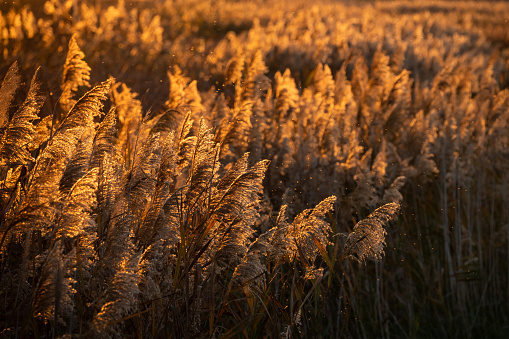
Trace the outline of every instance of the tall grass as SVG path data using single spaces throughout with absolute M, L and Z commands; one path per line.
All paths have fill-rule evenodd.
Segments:
M 507 333 L 508 267 L 507 197 L 508 179 L 508 56 L 502 27 L 509 9 L 505 4 L 441 3 L 434 4 L 385 3 L 354 5 L 321 1 L 319 5 L 228 2 L 157 2 L 154 9 L 121 1 L 106 8 L 99 3 L 51 0 L 42 9 L 13 6 L 1 16 L 0 158 L 1 188 L 0 244 L 1 326 L 5 337 L 263 337 L 457 337 L 502 336 Z

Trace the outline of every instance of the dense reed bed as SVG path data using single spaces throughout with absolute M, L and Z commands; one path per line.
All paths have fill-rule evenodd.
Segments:
M 0 271 L 0 335 L 8 338 L 43 337 L 279 338 L 408 337 L 503 337 L 509 334 L 509 35 L 509 5 L 503 2 L 318 2 L 313 7 L 302 1 L 105 1 L 50 0 L 1 5 L 0 25 Z

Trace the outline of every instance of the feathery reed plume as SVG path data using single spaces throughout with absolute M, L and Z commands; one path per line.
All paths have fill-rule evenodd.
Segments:
M 258 248 L 259 244 L 263 245 L 262 249 L 266 250 L 268 260 L 274 261 L 278 264 L 283 261 L 287 260 L 287 261 L 291 260 L 295 251 L 295 243 L 292 237 L 288 236 L 291 226 L 288 221 L 287 210 L 287 205 L 283 205 L 280 210 L 276 222 L 276 226 L 260 236 L 257 240 L 251 247 L 254 248 Z
M 49 115 L 40 120 L 35 127 L 35 132 L 32 141 L 29 145 L 29 150 L 32 152 L 38 149 L 43 149 L 50 137 L 51 133 L 52 124 L 53 116 Z
M 386 142 L 383 138 L 380 147 L 377 154 L 374 159 L 371 167 L 373 174 L 374 184 L 377 188 L 384 185 L 386 181 L 387 167 L 388 167 L 387 158 Z
M 381 260 L 384 251 L 386 230 L 384 228 L 388 222 L 394 219 L 399 211 L 400 207 L 400 203 L 388 203 L 378 208 L 365 218 L 360 221 L 355 225 L 353 230 L 348 236 L 344 248 L 342 256 L 340 261 L 348 257 L 356 260 L 362 263 L 367 259 Z
M 275 94 L 276 102 L 275 106 L 276 120 L 287 117 L 289 110 L 294 110 L 297 108 L 299 100 L 299 93 L 296 87 L 295 80 L 291 77 L 291 73 L 289 69 L 286 69 L 284 73 L 277 72 L 274 77 L 275 81 Z
M 131 89 L 121 82 L 115 82 L 112 86 L 110 95 L 112 103 L 116 108 L 116 112 L 118 120 L 119 128 L 117 141 L 118 149 L 124 151 L 124 157 L 130 165 L 130 163 L 132 154 L 134 153 L 138 130 L 143 119 L 142 114 L 142 106 L 141 101 L 137 99 L 137 94 L 131 92 Z
M 357 161 L 357 172 L 354 176 L 357 185 L 354 192 L 349 196 L 355 207 L 362 208 L 366 207 L 371 208 L 377 204 L 379 199 L 376 193 L 374 185 L 375 184 L 374 179 L 377 172 L 373 171 L 369 163 L 371 159 L 373 149 L 369 149 L 362 157 L 361 159 Z M 376 170 L 379 171 L 378 167 Z
M 7 72 L 3 80 L 2 84 L 0 88 L 0 133 L 3 134 L 6 126 L 9 120 L 9 111 L 10 105 L 13 99 L 16 92 L 19 88 L 21 84 L 21 78 L 19 74 L 19 70 L 18 63 L 14 62 L 10 67 Z
M 140 254 L 134 254 L 124 258 L 104 294 L 101 299 L 102 304 L 98 313 L 94 315 L 91 326 L 91 331 L 88 335 L 111 336 L 118 334 L 116 330 L 118 326 L 113 326 L 123 322 L 123 317 L 131 311 L 136 309 L 137 299 L 139 291 L 138 285 L 140 278 L 138 267 L 140 259 Z
M 264 274 L 267 270 L 265 266 L 261 263 L 259 255 L 255 253 L 247 253 L 243 258 L 241 263 L 237 265 L 233 274 L 232 281 L 237 282 L 242 285 L 249 286 L 255 293 L 259 293 L 263 291 L 265 280 Z M 249 293 L 246 289 L 245 291 L 249 299 Z
M 69 111 L 76 101 L 73 98 L 74 94 L 80 86 L 90 87 L 89 81 L 91 68 L 88 65 L 83 59 L 85 56 L 79 47 L 76 40 L 76 36 L 72 35 L 69 41 L 68 47 L 68 51 L 63 71 L 63 76 L 61 88 L 62 92 L 60 99 L 60 104 L 65 112 Z
M 311 266 L 318 255 L 317 246 L 324 248 L 329 244 L 328 235 L 330 234 L 331 230 L 329 223 L 324 220 L 327 213 L 328 213 L 332 210 L 337 198 L 334 196 L 330 196 L 322 201 L 312 209 L 305 210 L 295 217 L 290 228 L 291 235 L 295 240 L 299 255 Z
M 35 128 L 33 124 L 34 120 L 39 119 L 38 114 L 41 107 L 44 102 L 45 98 L 39 91 L 38 71 L 37 70 L 32 80 L 28 94 L 22 106 L 16 112 L 8 123 L 0 140 L 0 158 L 2 162 L 27 164 L 25 163 L 34 161 L 29 151 L 29 145 L 35 135 Z
M 240 51 L 227 63 L 224 76 L 225 80 L 225 84 L 234 84 L 242 78 L 242 72 L 244 68 L 244 53 Z
M 249 143 L 249 134 L 252 127 L 250 119 L 252 115 L 252 109 L 253 103 L 250 101 L 245 101 L 235 107 L 233 111 L 228 109 L 228 113 L 221 121 L 216 133 L 214 140 L 221 144 L 221 158 L 227 160 L 238 158 L 245 150 Z
M 177 166 L 177 152 L 175 144 L 175 135 L 174 131 L 170 131 L 167 135 L 163 143 L 162 152 L 162 158 L 160 168 L 158 175 L 158 185 L 160 186 L 168 183 L 172 185 L 175 183 L 175 179 L 178 174 L 176 164 Z
M 62 237 L 66 239 L 74 238 L 85 233 L 87 228 L 94 227 L 95 223 L 92 212 L 96 210 L 97 201 L 98 173 L 100 168 L 92 168 L 87 172 L 83 173 L 80 178 L 76 181 L 70 189 L 62 192 L 63 195 L 61 203 L 61 215 L 57 221 L 56 239 Z
M 180 120 L 178 119 L 181 114 L 178 110 L 170 109 L 157 117 L 157 121 L 150 130 L 150 134 L 159 133 L 162 140 L 167 136 L 167 134 L 174 130 L 178 127 L 176 123 Z
M 178 163 L 177 163 L 179 170 L 186 168 L 189 163 L 192 159 L 193 150 L 196 144 L 197 137 L 190 135 L 194 122 L 191 112 L 188 112 L 182 122 L 182 124 L 179 130 L 178 139 Z
M 123 169 L 119 158 L 116 154 L 106 153 L 99 165 L 97 200 L 97 211 L 99 215 L 98 220 L 98 227 L 97 234 L 102 237 L 107 234 L 108 226 L 112 217 L 118 218 L 122 215 L 118 215 L 115 213 L 119 213 L 115 207 L 115 203 L 120 194 L 123 174 Z
M 81 137 L 76 149 L 76 150 L 69 160 L 63 173 L 62 177 L 60 181 L 60 192 L 64 195 L 68 194 L 75 183 L 86 174 L 90 166 L 90 160 L 92 149 L 92 135 L 85 132 Z
M 157 178 L 154 174 L 159 171 L 161 160 L 161 146 L 159 140 L 159 134 L 155 134 L 150 136 L 136 154 L 132 168 L 125 174 L 122 187 L 128 201 L 128 208 L 135 217 L 140 217 L 146 207 L 146 204 L 151 200 L 151 196 L 157 182 Z
M 259 199 L 258 195 L 262 189 L 261 184 L 270 161 L 264 160 L 257 163 L 250 168 L 247 168 L 247 153 L 243 158 L 239 159 L 233 167 L 218 184 L 217 191 L 214 195 L 211 202 L 211 207 L 212 213 L 215 217 L 228 223 L 228 227 L 223 236 L 218 249 L 217 254 L 235 262 L 236 257 L 244 257 L 244 264 L 255 264 L 254 258 L 245 258 L 248 253 L 249 239 L 252 235 L 254 231 L 251 226 L 255 222 L 258 215 L 255 208 Z
M 351 88 L 353 95 L 354 99 L 359 103 L 363 101 L 367 88 L 369 79 L 368 72 L 368 68 L 365 60 L 363 55 L 357 56 L 353 70 L 351 82 Z M 362 116 L 360 111 L 359 114 L 357 123 L 364 124 L 367 121 L 360 121 Z M 363 125 L 361 125 L 361 127 L 366 127 Z
M 384 192 L 381 202 L 383 204 L 392 203 L 390 202 L 397 203 L 401 203 L 403 199 L 403 197 L 400 191 L 401 189 L 405 184 L 407 178 L 404 176 L 398 176 L 391 184 L 391 186 L 386 190 Z
M 163 239 L 170 239 L 169 221 L 164 209 L 165 204 L 171 199 L 171 195 L 175 190 L 176 179 L 179 173 L 177 171 L 177 155 L 176 153 L 174 131 L 168 133 L 162 147 L 161 156 L 161 161 L 154 190 L 149 204 L 145 210 L 143 216 L 137 235 L 142 248 L 147 248 L 156 241 Z
M 174 72 L 168 72 L 168 75 L 170 83 L 170 89 L 169 98 L 164 105 L 170 109 L 187 108 L 191 109 L 194 112 L 200 112 L 204 110 L 201 102 L 201 98 L 198 92 L 196 79 L 191 81 L 188 77 L 184 76 L 181 70 L 178 66 L 174 66 Z
M 313 83 L 314 91 L 326 100 L 327 104 L 331 104 L 334 100 L 335 88 L 335 82 L 332 75 L 330 68 L 327 64 L 323 65 L 324 64 L 319 64 L 314 72 Z
M 330 224 L 324 220 L 326 215 L 332 210 L 337 198 L 333 195 L 323 200 L 312 209 L 308 209 L 302 212 L 294 218 L 293 222 L 289 223 L 286 213 L 287 209 L 286 205 L 282 206 L 276 221 L 276 226 L 263 233 L 250 245 L 248 253 L 257 252 L 266 254 L 269 261 L 273 261 L 277 264 L 287 261 L 292 261 L 297 257 L 301 258 L 306 270 L 310 272 L 315 270 L 314 261 L 319 253 L 330 244 L 328 237 L 331 232 Z M 311 278 L 312 274 L 307 277 Z
M 218 145 L 213 140 L 213 136 L 210 132 L 210 130 L 206 125 L 203 119 L 200 122 L 200 126 L 193 150 L 190 154 L 191 157 L 190 162 L 189 176 L 186 183 L 188 187 L 186 194 L 186 201 L 190 206 L 194 205 L 197 201 L 206 191 L 209 186 L 210 182 L 216 174 L 219 167 L 219 162 L 217 161 L 218 149 Z
M 254 201 L 258 200 L 257 196 L 261 189 L 261 181 L 264 177 L 266 171 L 270 162 L 267 160 L 262 160 L 247 170 L 247 160 L 248 154 L 245 154 L 242 158 L 238 160 L 231 171 L 218 183 L 217 192 L 211 202 L 213 213 L 220 216 L 225 216 L 225 213 L 236 215 L 242 215 L 243 209 Z
M 73 251 L 64 257 L 63 250 L 61 241 L 55 241 L 45 259 L 37 286 L 34 293 L 32 310 L 34 318 L 40 319 L 45 323 L 53 321 L 53 335 L 55 335 L 55 329 L 59 323 L 66 324 L 65 319 L 71 316 L 73 305 L 73 300 L 71 296 L 74 292 L 72 285 L 74 280 L 68 276 L 72 265 Z
M 7 226 L 2 231 L 4 238 L 8 232 L 14 233 L 30 229 L 35 229 L 41 231 L 44 236 L 51 232 L 55 210 L 57 204 L 59 199 L 59 188 L 61 179 L 67 163 L 74 153 L 78 143 L 83 133 L 83 128 L 67 129 L 65 132 L 55 136 L 50 144 L 46 147 L 38 158 L 32 175 L 27 185 L 24 199 L 18 205 L 13 207 L 12 211 L 6 220 Z
M 116 145 L 117 141 L 116 132 L 117 132 L 116 123 L 116 112 L 115 108 L 111 108 L 97 128 L 94 135 L 93 140 L 93 145 L 89 160 L 91 167 L 99 167 L 104 163 L 104 158 L 108 155 L 115 155 L 117 151 Z
M 102 113 L 103 101 L 107 99 L 110 87 L 113 80 L 109 79 L 94 87 L 80 98 L 70 109 L 67 115 L 62 120 L 55 133 L 61 133 L 69 129 L 77 127 L 88 127 L 93 126 L 94 120 L 93 122 L 94 117 L 100 116 Z
M 265 92 L 271 87 L 270 81 L 265 74 L 268 70 L 263 60 L 262 52 L 258 49 L 252 56 L 248 62 L 246 62 L 245 69 L 246 75 L 245 73 L 244 83 L 242 87 L 241 97 L 236 97 L 236 103 L 239 103 L 243 101 L 248 100 L 256 101 Z
M 33 310 L 35 318 L 40 318 L 45 321 L 51 321 L 58 308 L 63 285 L 62 278 L 63 274 L 62 270 L 61 249 L 61 242 L 56 242 L 53 247 L 47 255 L 33 299 L 34 301 Z

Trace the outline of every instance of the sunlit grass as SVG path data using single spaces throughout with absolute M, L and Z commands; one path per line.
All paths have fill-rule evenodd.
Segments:
M 318 2 L 217 1 L 87 2 L 53 0 L 41 3 L 3 5 L 0 20 L 0 71 L 3 81 L 0 91 L 0 261 L 1 335 L 7 337 L 292 337 L 503 337 L 507 332 L 508 279 L 509 121 L 507 25 L 509 6 L 502 2 Z

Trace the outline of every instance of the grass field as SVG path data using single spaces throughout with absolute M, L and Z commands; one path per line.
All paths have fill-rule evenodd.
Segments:
M 509 2 L 331 1 L 209 1 L 187 0 L 122 1 L 32 0 L 0 3 L 0 198 L 0 337 L 17 338 L 506 338 L 509 332 Z

